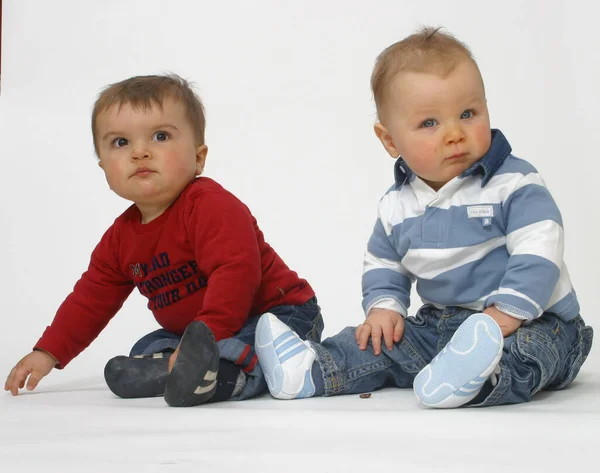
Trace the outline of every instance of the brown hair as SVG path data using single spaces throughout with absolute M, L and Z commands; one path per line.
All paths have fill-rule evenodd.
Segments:
M 378 113 L 380 114 L 392 79 L 399 73 L 403 71 L 422 72 L 433 72 L 442 76 L 448 76 L 461 60 L 467 59 L 477 65 L 468 47 L 449 33 L 442 32 L 440 28 L 424 27 L 419 31 L 386 48 L 378 55 L 371 77 L 371 86 Z
M 204 108 L 200 99 L 194 92 L 190 83 L 175 74 L 161 75 L 136 76 L 108 86 L 100 93 L 94 105 L 92 116 L 92 130 L 95 150 L 98 152 L 96 137 L 96 122 L 98 114 L 115 105 L 129 104 L 135 109 L 139 108 L 147 110 L 154 106 L 162 107 L 165 96 L 179 101 L 185 106 L 188 118 L 192 124 L 198 144 L 204 144 L 204 138 L 206 121 Z

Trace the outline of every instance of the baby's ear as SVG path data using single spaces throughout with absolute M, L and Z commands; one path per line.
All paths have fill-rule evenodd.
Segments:
M 388 153 L 391 157 L 395 159 L 398 157 L 399 153 L 397 149 L 394 144 L 393 139 L 391 135 L 383 124 L 378 121 L 374 126 L 374 130 L 376 135 L 381 142 Z
M 204 144 L 198 146 L 196 152 L 196 176 L 201 175 L 205 166 L 206 157 L 207 157 L 208 150 L 207 146 Z

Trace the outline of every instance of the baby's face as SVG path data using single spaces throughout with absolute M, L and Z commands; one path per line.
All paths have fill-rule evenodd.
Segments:
M 377 134 L 392 157 L 402 156 L 410 169 L 437 191 L 445 184 L 462 173 L 486 153 L 491 143 L 491 132 L 483 82 L 476 66 L 470 60 L 462 60 L 448 76 L 441 77 L 433 73 L 403 72 L 397 75 L 390 85 L 390 100 L 382 114 L 385 123 L 376 125 Z
M 120 196 L 135 203 L 141 209 L 143 218 L 148 213 L 160 214 L 174 201 L 189 182 L 202 172 L 207 146 L 197 146 L 192 125 L 186 115 L 185 107 L 178 101 L 165 97 L 162 110 L 156 105 L 147 110 L 135 109 L 128 103 L 112 106 L 98 115 L 96 123 L 96 135 L 98 146 L 99 164 L 104 171 L 111 189 Z

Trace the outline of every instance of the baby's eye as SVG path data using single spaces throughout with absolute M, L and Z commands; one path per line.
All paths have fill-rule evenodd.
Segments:
M 128 140 L 127 139 L 122 137 L 117 137 L 119 138 L 115 138 L 113 141 L 114 146 L 118 148 L 126 146 L 128 144 Z
M 154 133 L 153 140 L 156 141 L 166 141 L 168 138 L 168 134 L 165 132 L 161 131 Z
M 472 110 L 467 110 L 461 113 L 461 119 L 465 119 L 472 118 L 474 114 L 474 111 Z
M 427 128 L 435 126 L 437 124 L 436 120 L 432 119 L 427 119 L 422 122 L 421 125 L 422 128 Z

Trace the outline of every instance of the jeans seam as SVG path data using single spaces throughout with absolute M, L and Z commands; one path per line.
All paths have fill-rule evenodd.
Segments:
M 313 326 L 306 335 L 306 340 L 320 342 L 321 338 L 322 331 L 324 326 L 322 315 L 320 311 L 317 315 L 312 321 Z
M 398 350 L 404 349 L 408 351 L 408 357 L 412 362 L 416 363 L 418 368 L 414 371 L 406 369 L 401 363 L 393 361 L 395 363 L 401 366 L 404 371 L 411 374 L 415 374 L 425 367 L 428 363 L 408 339 L 404 338 L 398 346 Z
M 362 377 L 366 375 L 379 372 L 384 370 L 388 368 L 394 364 L 394 362 L 388 358 L 384 357 L 382 360 L 376 362 L 363 365 L 359 367 L 353 369 L 348 372 L 346 376 L 348 383 L 353 382 Z
M 346 387 L 346 383 L 343 375 L 338 368 L 333 358 L 329 352 L 318 344 L 309 342 L 311 346 L 315 351 L 317 356 L 316 359 L 321 369 L 324 384 L 325 396 L 328 396 L 341 393 Z
M 565 388 L 573 382 L 582 366 L 585 360 L 584 357 L 584 347 L 585 343 L 584 338 L 585 325 L 579 321 L 577 322 L 577 346 L 566 355 L 566 361 L 573 359 L 573 361 L 567 366 L 565 366 L 566 375 L 562 381 L 555 386 L 550 386 L 554 390 L 560 390 Z

